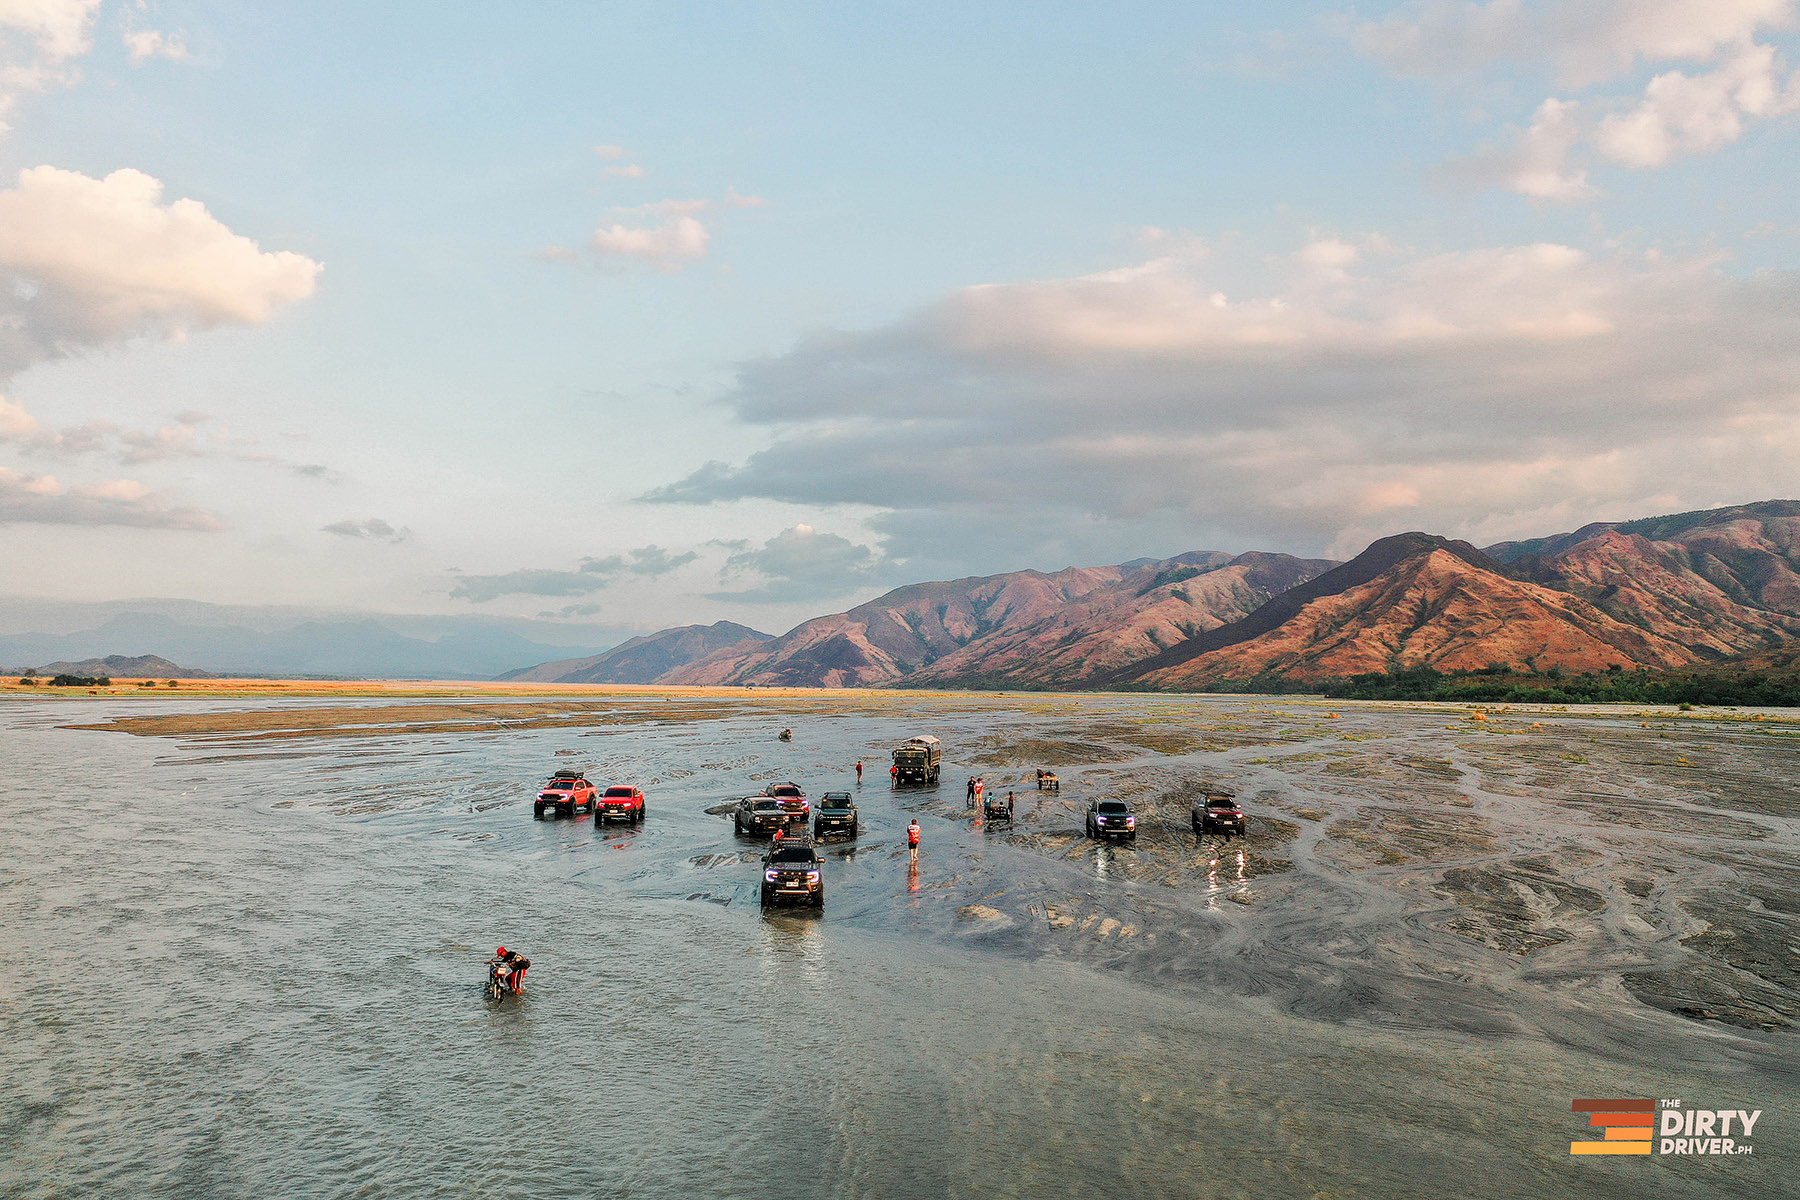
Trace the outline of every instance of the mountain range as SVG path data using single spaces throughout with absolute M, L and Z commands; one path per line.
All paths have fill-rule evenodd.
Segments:
M 1404 669 L 1550 671 L 1667 670 L 1770 650 L 1800 635 L 1800 501 L 1772 501 L 1633 521 L 1591 524 L 1573 532 L 1482 548 L 1417 531 L 1379 540 L 1347 564 L 1262 553 L 1191 552 L 1173 558 L 1046 573 L 1031 571 L 910 585 L 841 613 L 811 619 L 778 638 L 726 624 L 663 630 L 597 656 L 541 664 L 508 677 L 587 682 L 809 686 L 910 686 L 1062 689 L 1112 687 L 1201 690 L 1257 679 L 1301 682 Z

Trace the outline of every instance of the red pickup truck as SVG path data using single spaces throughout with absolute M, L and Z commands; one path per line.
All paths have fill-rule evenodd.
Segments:
M 578 807 L 591 812 L 596 811 L 597 789 L 579 772 L 563 771 L 557 773 L 540 791 L 534 805 L 534 817 L 542 819 L 547 808 L 562 816 L 572 816 Z
M 607 820 L 616 818 L 625 820 L 634 825 L 642 821 L 645 815 L 645 800 L 643 792 L 634 786 L 618 785 L 608 787 L 594 810 L 594 821 L 597 827 Z
M 763 795 L 780 801 L 790 821 L 804 825 L 809 822 L 811 814 L 810 804 L 799 785 L 792 782 L 772 784 L 765 788 Z

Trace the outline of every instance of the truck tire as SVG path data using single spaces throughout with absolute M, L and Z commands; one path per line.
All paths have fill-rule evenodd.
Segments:
M 741 817 L 734 816 L 734 832 L 736 836 L 743 836 L 745 831 L 742 822 Z
M 766 886 L 762 889 L 761 896 L 761 905 L 766 908 L 773 903 L 773 896 L 770 890 Z
M 859 835 L 859 821 L 853 821 L 850 830 L 850 836 L 853 840 Z
M 542 820 L 544 813 L 544 805 L 541 801 L 534 804 L 534 818 Z
M 822 885 L 814 894 L 810 902 L 812 907 L 823 910 L 823 890 Z

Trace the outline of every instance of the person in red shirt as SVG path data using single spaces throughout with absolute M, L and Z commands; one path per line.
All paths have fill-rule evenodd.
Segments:
M 921 831 L 915 817 L 910 823 L 907 830 L 907 836 L 910 855 L 911 860 L 916 861 L 918 857 Z
M 863 762 L 859 759 L 856 764 L 856 774 L 858 785 L 862 782 L 864 767 Z

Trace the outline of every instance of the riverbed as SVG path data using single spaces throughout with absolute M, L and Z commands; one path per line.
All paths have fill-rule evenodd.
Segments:
M 876 695 L 806 699 L 636 695 L 568 702 L 119 699 L 5 702 L 0 760 L 0 1030 L 8 1045 L 0 1113 L 0 1194 L 7 1196 L 1441 1196 L 1452 1178 L 1484 1196 L 1788 1195 L 1800 1122 L 1800 727 L 1771 714 L 1470 710 L 1241 697 Z M 826 848 L 824 911 L 761 911 L 759 843 L 735 836 L 721 803 L 785 780 L 857 794 L 862 836 Z M 1747 1157 L 1570 1156 L 1588 1130 L 1569 1104 L 1579 1097 L 1640 1097 L 1764 1111 Z M 531 817 L 536 785 L 562 766 L 645 789 L 649 818 L 638 828 Z M 945 742 L 942 785 L 890 788 L 886 750 L 919 732 Z M 1251 819 L 1247 838 L 1197 837 L 1188 804 L 1207 787 L 1236 791 Z M 501 941 L 533 959 L 527 997 L 490 1004 L 482 962 Z M 1087 803 L 1128 798 L 1140 814 L 1136 844 L 1102 845 L 1082 835 Z M 969 776 L 1016 797 L 1017 820 L 989 826 L 965 802 Z M 913 817 L 925 831 L 916 867 L 903 846 Z M 1036 767 L 1060 773 L 1059 794 L 1035 789 Z

